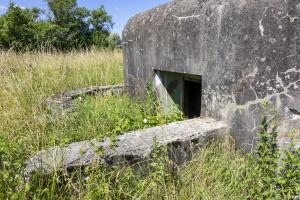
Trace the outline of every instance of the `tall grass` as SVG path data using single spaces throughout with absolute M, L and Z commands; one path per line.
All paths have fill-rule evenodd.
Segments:
M 125 96 L 98 98 L 87 98 L 82 102 L 78 101 L 78 111 L 69 114 L 63 113 L 59 116 L 49 114 L 42 102 L 50 96 L 63 91 L 86 86 L 119 84 L 123 81 L 122 51 L 87 51 L 86 52 L 56 53 L 29 53 L 19 54 L 11 52 L 0 52 L 0 143 L 0 197 L 12 198 L 27 194 L 22 175 L 25 160 L 39 151 L 50 147 L 93 138 L 114 137 L 119 134 L 130 130 L 148 127 L 169 122 L 182 118 L 170 118 L 160 115 L 153 106 L 145 106 L 136 100 L 131 100 Z M 29 188 L 38 189 L 37 195 L 45 193 L 38 190 L 50 189 L 39 185 L 35 185 Z M 50 192 L 45 195 L 52 195 Z M 144 122 L 147 117 L 147 123 Z
M 117 84 L 123 81 L 122 60 L 121 52 L 108 52 L 91 51 L 87 52 L 75 52 L 66 54 L 58 53 L 54 54 L 42 53 L 30 53 L 20 54 L 4 52 L 0 52 L 0 118 L 2 119 L 0 123 L 0 131 L 9 143 L 15 143 L 21 140 L 29 140 L 25 143 L 26 151 L 30 154 L 44 147 L 43 140 L 49 134 L 55 135 L 58 133 L 48 133 L 50 119 L 45 110 L 42 103 L 46 97 L 67 90 L 85 86 Z
M 251 199 L 246 188 L 250 186 L 247 185 L 249 165 L 247 160 L 242 155 L 235 151 L 229 139 L 221 143 L 213 143 L 208 145 L 203 151 L 196 155 L 192 161 L 185 166 L 178 168 L 176 175 L 170 169 L 170 161 L 163 155 L 166 155 L 166 148 L 159 148 L 155 149 L 153 159 L 149 164 L 151 173 L 140 175 L 130 166 L 110 168 L 109 169 L 104 166 L 94 165 L 83 170 L 79 170 L 66 174 L 55 174 L 50 177 L 46 178 L 42 176 L 35 176 L 32 182 L 30 193 L 25 194 L 36 199 L 107 199 L 111 200 L 118 199 L 142 199 L 149 200 L 166 199 L 170 200 L 203 199 L 234 200 L 247 199 Z
M 17 185 L 20 178 L 12 176 L 19 174 L 25 159 L 36 152 L 51 146 L 58 145 L 68 142 L 68 137 L 64 137 L 66 133 L 70 133 L 69 128 L 70 128 L 68 116 L 62 116 L 58 118 L 51 117 L 44 107 L 43 102 L 47 97 L 63 91 L 80 87 L 95 85 L 104 85 L 115 84 L 123 82 L 122 54 L 118 51 L 113 52 L 105 51 L 89 51 L 85 52 L 74 52 L 66 54 L 62 53 L 27 53 L 21 54 L 10 52 L 0 52 L 0 153 L 1 169 L 6 169 L 2 171 L 2 178 L 9 176 L 6 180 L 11 179 L 11 186 L 6 182 L 1 185 L 5 192 L 15 192 L 14 186 Z M 15 174 L 11 174 L 13 169 Z
M 177 174 L 171 170 L 170 163 L 166 156 L 166 148 L 154 148 L 153 157 L 149 164 L 151 173 L 142 175 L 135 172 L 131 166 L 107 168 L 104 166 L 94 165 L 71 172 L 61 172 L 46 176 L 38 175 L 33 176 L 30 182 L 26 183 L 23 176 L 24 161 L 37 152 L 50 147 L 93 138 L 114 137 L 119 134 L 131 130 L 148 127 L 182 119 L 180 114 L 169 116 L 161 116 L 150 98 L 144 103 L 130 99 L 126 96 L 88 97 L 81 101 L 76 101 L 78 110 L 70 114 L 52 115 L 44 107 L 43 102 L 47 97 L 63 91 L 85 86 L 117 84 L 123 82 L 122 52 L 118 51 L 113 52 L 103 51 L 85 51 L 87 52 L 55 53 L 30 53 L 18 54 L 10 52 L 0 52 L 0 199 L 143 199 L 181 199 L 253 199 L 247 189 L 253 187 L 256 181 L 253 175 L 255 166 L 244 156 L 237 152 L 230 138 L 223 142 L 209 144 L 185 166 L 178 168 Z

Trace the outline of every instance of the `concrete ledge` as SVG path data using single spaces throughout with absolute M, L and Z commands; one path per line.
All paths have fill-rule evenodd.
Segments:
M 82 88 L 66 92 L 52 96 L 46 99 L 45 103 L 47 108 L 52 112 L 57 112 L 65 110 L 66 111 L 72 111 L 75 107 L 72 101 L 80 97 L 87 95 L 105 95 L 112 94 L 110 95 L 122 94 L 124 90 L 124 84 L 119 84 L 121 85 L 101 86 L 97 86 Z
M 229 127 L 223 122 L 208 118 L 198 118 L 189 120 L 171 123 L 169 124 L 141 130 L 130 132 L 117 137 L 114 147 L 111 147 L 109 140 L 100 142 L 98 141 L 86 141 L 70 144 L 64 147 L 56 147 L 37 153 L 37 155 L 26 161 L 26 175 L 29 176 L 33 172 L 38 170 L 47 173 L 62 169 L 67 170 L 77 167 L 82 167 L 96 162 L 107 165 L 121 164 L 128 163 L 133 164 L 139 162 L 146 161 L 150 158 L 152 149 L 155 143 L 160 146 L 167 146 L 168 148 L 170 160 L 179 165 L 183 164 L 192 158 L 192 154 L 198 150 L 209 141 L 213 139 L 218 139 L 222 138 L 229 133 Z

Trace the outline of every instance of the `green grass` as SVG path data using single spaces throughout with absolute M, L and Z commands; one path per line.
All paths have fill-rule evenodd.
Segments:
M 166 157 L 166 148 L 154 148 L 152 160 L 149 164 L 149 173 L 142 175 L 134 170 L 131 166 L 107 168 L 103 166 L 93 165 L 83 169 L 77 169 L 70 173 L 58 172 L 48 176 L 34 175 L 29 183 L 25 183 L 23 175 L 24 161 L 39 151 L 53 146 L 62 145 L 81 140 L 100 139 L 107 137 L 113 138 L 122 133 L 133 130 L 149 127 L 183 119 L 180 113 L 168 116 L 162 116 L 159 112 L 158 106 L 150 96 L 144 103 L 124 96 L 85 97 L 83 101 L 76 100 L 77 110 L 71 113 L 58 115 L 52 115 L 48 112 L 43 103 L 46 98 L 59 92 L 86 86 L 120 84 L 123 80 L 122 51 L 87 51 L 89 52 L 58 53 L 54 54 L 42 53 L 31 53 L 19 54 L 0 51 L 0 199 L 148 199 L 181 199 L 253 199 L 248 191 L 254 186 L 257 180 L 253 179 L 254 167 L 248 158 L 238 152 L 229 138 L 221 143 L 217 142 L 208 145 L 185 166 L 179 168 L 175 175 L 170 168 L 170 162 Z
M 183 118 L 180 113 L 164 116 L 159 114 L 155 104 L 143 103 L 137 100 L 131 99 L 124 95 L 118 96 L 94 97 L 86 97 L 83 102 L 78 102 L 78 111 L 73 114 L 73 119 L 69 126 L 75 129 L 71 131 L 74 135 L 70 137 L 71 140 L 90 139 L 96 138 L 100 140 L 106 137 L 114 137 L 118 135 L 129 131 L 141 129 L 164 124 L 174 121 L 182 120 Z M 153 100 L 149 100 L 149 102 Z

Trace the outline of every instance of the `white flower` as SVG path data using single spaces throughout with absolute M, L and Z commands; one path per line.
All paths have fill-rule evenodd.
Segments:
M 146 123 L 149 121 L 146 119 L 144 119 L 143 122 Z

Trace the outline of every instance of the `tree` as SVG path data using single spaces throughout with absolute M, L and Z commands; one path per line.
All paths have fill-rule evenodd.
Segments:
M 99 8 L 91 11 L 91 17 L 89 21 L 93 27 L 94 30 L 105 32 L 110 32 L 113 26 L 112 17 L 109 15 L 108 14 L 105 9 L 104 6 L 102 6 Z
M 85 47 L 89 46 L 89 40 L 90 34 L 89 25 L 87 21 L 90 15 L 89 10 L 83 7 L 77 7 L 76 0 L 67 0 L 63 1 L 59 0 L 47 0 L 48 5 L 50 10 L 50 18 L 49 16 L 51 22 L 57 26 L 54 32 L 54 36 L 57 40 L 54 47 L 61 49 L 69 49 L 76 48 Z
M 36 8 L 30 9 L 23 9 L 11 2 L 6 13 L 1 17 L 0 24 L 1 28 L 0 35 L 0 42 L 1 46 L 8 49 L 9 48 L 16 50 L 21 50 L 25 48 L 28 49 L 34 49 L 36 43 L 34 35 L 35 33 L 34 24 L 38 17 L 40 11 Z
M 8 40 L 6 32 L 4 28 L 5 19 L 4 16 L 0 16 L 0 49 L 2 49 L 6 48 L 7 44 L 7 40 Z
M 50 20 L 55 24 L 61 28 L 57 28 L 57 35 L 64 36 L 60 39 L 62 39 L 59 43 L 61 48 L 74 48 L 87 47 L 93 45 L 99 47 L 108 47 L 107 37 L 108 37 L 113 25 L 111 16 L 109 16 L 103 6 L 97 9 L 90 11 L 86 8 L 77 6 L 76 0 L 68 0 L 64 1 L 58 0 L 47 0 L 49 8 L 51 12 Z
M 114 49 L 120 46 L 121 44 L 121 39 L 119 35 L 120 34 L 115 33 L 111 33 L 107 39 L 108 41 L 109 47 L 112 49 Z
M 13 49 L 17 51 L 26 50 L 49 50 L 53 49 L 60 50 L 69 50 L 83 48 L 87 48 L 94 46 L 101 48 L 109 46 L 108 38 L 112 28 L 113 27 L 112 18 L 106 11 L 103 6 L 94 10 L 89 10 L 84 7 L 78 7 L 76 0 L 45 0 L 49 7 L 49 12 L 47 20 L 39 18 L 41 10 L 35 8 L 31 9 L 23 9 L 17 6 L 13 3 L 10 3 L 7 11 L 4 15 L 0 16 L 0 47 L 4 49 Z
M 51 17 L 53 22 L 58 25 L 63 27 L 64 26 L 68 26 L 68 25 L 72 19 L 73 17 L 74 19 L 73 13 L 77 6 L 76 0 L 46 0 L 47 3 L 52 15 Z
M 89 22 L 92 28 L 92 42 L 94 46 L 101 47 L 108 47 L 109 45 L 107 39 L 113 26 L 112 17 L 108 15 L 103 6 L 102 6 L 99 8 L 91 11 L 91 16 L 89 20 Z
M 39 21 L 35 24 L 35 28 L 36 32 L 35 35 L 37 43 L 37 45 L 36 49 L 41 50 L 49 50 L 60 49 L 61 41 L 65 41 L 64 40 L 63 36 L 59 34 L 61 27 L 47 21 Z

